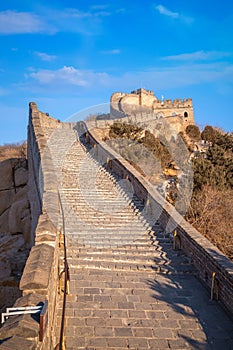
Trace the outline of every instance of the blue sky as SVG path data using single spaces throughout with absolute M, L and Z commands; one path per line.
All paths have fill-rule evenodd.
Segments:
M 63 120 L 82 109 L 94 105 L 108 102 L 112 93 L 116 91 L 130 92 L 140 86 L 155 91 L 155 95 L 160 99 L 162 95 L 167 99 L 192 97 L 195 110 L 195 121 L 202 126 L 209 124 L 221 127 L 228 131 L 233 131 L 233 114 L 232 110 L 233 94 L 233 2 L 226 0 L 219 1 L 211 0 L 168 0 L 88 1 L 23 1 L 9 0 L 0 4 L 0 44 L 1 48 L 0 63 L 0 144 L 19 141 L 26 139 L 28 112 L 28 102 L 35 101 L 41 110 L 59 119 Z

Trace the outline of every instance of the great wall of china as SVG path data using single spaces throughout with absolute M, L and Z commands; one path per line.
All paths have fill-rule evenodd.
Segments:
M 70 280 L 70 292 L 67 298 L 65 324 L 65 342 L 67 350 L 78 349 L 233 349 L 233 292 L 233 263 L 189 224 L 185 221 L 179 213 L 156 192 L 152 185 L 127 162 L 101 141 L 93 128 L 87 123 L 63 123 L 39 111 L 35 103 L 30 103 L 28 133 L 29 198 L 32 222 L 27 242 L 31 249 L 20 283 L 21 296 L 15 303 L 15 307 L 46 306 L 46 316 L 43 321 L 29 314 L 9 317 L 0 330 L 0 348 L 4 350 L 15 349 L 34 349 L 38 350 L 59 349 L 59 335 L 61 322 L 63 295 L 59 293 L 59 278 L 63 269 L 63 248 L 61 242 L 61 234 L 64 229 L 60 212 L 64 212 Z

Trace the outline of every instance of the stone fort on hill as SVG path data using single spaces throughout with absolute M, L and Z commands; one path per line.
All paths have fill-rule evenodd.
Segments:
M 116 92 L 112 94 L 110 102 L 111 106 L 110 113 L 111 119 L 116 119 L 123 118 L 127 116 L 135 117 L 135 121 L 143 122 L 143 119 L 148 122 L 148 118 L 155 119 L 166 118 L 167 121 L 173 125 L 177 132 L 184 131 L 187 125 L 194 125 L 194 115 L 192 99 L 190 98 L 170 100 L 160 100 L 155 96 L 153 91 L 152 91 L 141 88 L 131 92 L 131 93 Z

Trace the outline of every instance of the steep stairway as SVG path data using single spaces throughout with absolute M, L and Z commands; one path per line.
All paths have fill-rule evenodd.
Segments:
M 70 286 L 71 294 L 67 296 L 66 325 L 66 349 L 164 349 L 194 349 L 193 344 L 198 348 L 208 349 L 207 344 L 217 343 L 223 346 L 231 344 L 230 333 L 224 329 L 224 336 L 216 340 L 216 334 L 209 335 L 205 327 L 209 322 L 203 310 L 208 311 L 208 295 L 195 277 L 195 270 L 189 258 L 180 251 L 174 251 L 172 235 L 165 232 L 159 222 L 150 225 L 141 214 L 144 206 L 136 196 L 128 183 L 109 172 L 95 160 L 92 150 L 79 140 L 72 129 L 62 128 L 56 132 L 60 141 L 53 140 L 50 144 L 50 150 L 53 155 L 55 168 L 60 182 L 60 193 L 65 216 L 66 231 L 71 281 Z M 216 308 L 215 315 L 227 324 L 221 310 Z M 57 145 L 61 143 L 61 152 Z

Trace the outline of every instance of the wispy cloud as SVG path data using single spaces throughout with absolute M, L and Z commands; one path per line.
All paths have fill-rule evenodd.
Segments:
M 164 6 L 160 4 L 161 5 L 157 5 L 154 7 L 156 11 L 158 11 L 160 14 L 171 18 L 174 19 L 180 20 L 186 23 L 190 24 L 194 21 L 193 18 L 186 16 L 178 12 L 173 11 Z
M 8 10 L 0 12 L 0 34 L 18 34 L 37 33 L 50 32 L 55 30 L 52 27 L 43 21 L 41 17 L 32 13 L 26 12 L 20 12 Z
M 45 85 L 51 85 L 55 86 L 64 85 L 78 86 L 83 87 L 94 86 L 97 84 L 104 84 L 108 78 L 108 75 L 105 73 L 100 72 L 100 73 L 89 70 L 80 70 L 74 67 L 70 66 L 65 66 L 57 70 L 44 70 L 42 69 L 35 72 L 29 73 L 29 77 L 34 79 L 39 83 Z
M 144 71 L 130 72 L 126 73 L 118 79 L 120 85 L 120 81 L 127 85 L 129 85 L 128 90 L 133 86 L 137 86 L 139 82 L 143 82 L 144 85 L 149 86 L 153 86 L 153 81 L 160 81 L 160 89 L 168 89 L 175 88 L 192 86 L 202 84 L 206 84 L 216 82 L 220 82 L 224 84 L 228 83 L 232 84 L 233 76 L 233 65 L 228 63 L 219 62 L 205 63 L 196 63 L 189 62 L 182 64 L 176 64 L 172 66 L 160 67 L 155 67 Z
M 174 12 L 166 8 L 165 6 L 161 5 L 157 5 L 156 7 L 155 5 L 155 9 L 161 14 L 169 17 L 175 18 L 179 18 L 180 16 L 178 12 Z
M 85 34 L 98 34 L 101 21 L 104 18 L 112 15 L 112 13 L 102 8 L 91 9 L 88 11 L 81 11 L 75 8 L 66 8 L 62 11 L 53 10 L 53 9 L 46 8 L 41 10 L 40 13 L 36 14 L 29 12 L 21 12 L 9 10 L 0 12 L 0 34 L 6 35 L 19 34 L 26 34 L 43 33 L 51 35 L 60 32 L 73 32 Z
M 42 60 L 45 61 L 52 61 L 56 59 L 58 57 L 54 55 L 50 55 L 42 52 L 37 52 L 37 51 L 33 53 L 37 56 Z
M 69 92 L 78 91 L 77 88 L 82 89 L 87 89 L 93 90 L 93 87 L 98 88 L 98 90 L 107 89 L 111 91 L 120 89 L 124 91 L 130 90 L 139 84 L 140 81 L 144 86 L 153 87 L 154 81 L 160 81 L 160 89 L 168 89 L 212 83 L 231 84 L 233 79 L 233 65 L 226 62 L 210 62 L 201 63 L 184 62 L 164 67 L 155 67 L 145 70 L 129 71 L 119 75 L 111 75 L 104 72 L 99 72 L 92 70 L 81 70 L 71 66 L 65 66 L 56 70 L 44 70 L 42 69 L 35 71 L 28 72 L 26 85 L 32 91 L 39 89 L 43 92 L 45 88 L 52 93 L 59 91 Z
M 110 7 L 109 6 L 108 4 L 95 4 L 97 5 L 92 5 L 91 8 L 91 10 L 104 10 Z
M 121 50 L 119 49 L 113 49 L 111 50 L 105 50 L 101 51 L 102 54 L 113 55 L 117 55 L 121 53 Z
M 102 17 L 110 16 L 111 14 L 111 13 L 103 9 L 95 9 L 88 11 L 81 11 L 77 9 L 73 8 L 68 8 L 61 12 L 60 11 L 59 16 L 64 18 L 66 17 L 73 18 L 77 18 L 81 19 L 85 18 Z
M 172 61 L 184 61 L 182 62 L 189 61 L 210 61 L 217 60 L 232 56 L 232 53 L 228 52 L 216 51 L 208 51 L 200 50 L 202 51 L 197 51 L 190 53 L 186 53 L 175 55 L 167 56 L 162 58 L 163 60 Z

